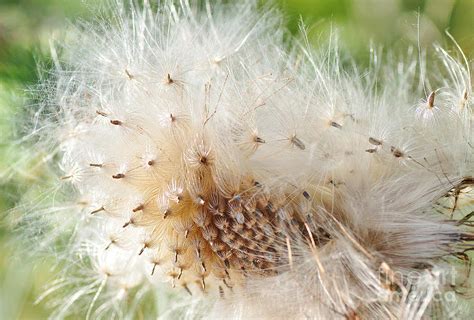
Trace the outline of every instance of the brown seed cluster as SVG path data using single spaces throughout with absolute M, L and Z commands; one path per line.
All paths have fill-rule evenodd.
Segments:
M 168 227 L 166 233 L 169 241 L 173 243 L 169 248 L 170 253 L 160 260 L 171 260 L 172 267 L 168 272 L 174 287 L 177 283 L 191 293 L 190 282 L 195 284 L 205 292 L 211 285 L 218 289 L 221 295 L 228 289 L 241 282 L 248 276 L 267 276 L 277 273 L 279 267 L 288 264 L 284 229 L 294 227 L 304 231 L 303 221 L 298 217 L 291 217 L 295 212 L 287 203 L 285 208 L 265 192 L 254 182 L 248 182 L 242 183 L 241 190 L 231 197 L 220 194 L 213 185 L 209 191 L 193 196 L 189 190 L 183 191 L 163 214 L 163 221 L 157 223 Z M 204 175 L 201 180 L 203 185 L 209 186 L 209 176 Z
M 245 282 L 247 277 L 264 277 L 277 274 L 286 268 L 291 264 L 291 244 L 301 234 L 301 241 L 307 243 L 309 239 L 320 238 L 309 234 L 309 229 L 305 222 L 305 214 L 300 203 L 311 203 L 312 199 L 307 191 L 270 190 L 250 176 L 242 177 L 240 184 L 231 192 L 224 190 L 214 167 L 216 158 L 210 149 L 201 144 L 191 152 L 183 152 L 183 170 L 186 174 L 180 177 L 168 175 L 166 181 L 160 179 L 159 183 L 168 186 L 149 193 L 145 202 L 134 208 L 130 220 L 122 227 L 139 226 L 152 231 L 139 252 L 151 257 L 153 275 L 159 267 L 170 279 L 173 287 L 183 287 L 190 295 L 195 291 L 216 292 L 225 296 L 226 292 Z M 160 171 L 167 166 L 155 161 L 152 165 L 162 178 L 166 174 Z M 290 233 L 292 239 L 287 238 Z

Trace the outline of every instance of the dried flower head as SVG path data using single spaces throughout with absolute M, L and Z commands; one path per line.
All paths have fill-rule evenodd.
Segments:
M 113 13 L 98 21 L 81 25 L 61 47 L 52 79 L 42 85 L 44 120 L 39 148 L 55 146 L 53 159 L 61 166 L 59 183 L 65 191 L 65 204 L 38 213 L 55 222 L 47 241 L 55 235 L 72 234 L 64 255 L 73 265 L 52 288 L 56 292 L 74 286 L 52 315 L 61 319 L 71 313 L 97 318 L 115 316 L 132 317 L 137 311 L 148 317 L 179 312 L 181 316 L 219 318 L 410 319 L 460 317 L 470 312 L 462 302 L 462 292 L 467 293 L 474 236 L 469 205 L 473 204 L 474 150 L 472 87 L 468 62 L 458 62 L 442 49 L 427 71 L 419 71 L 416 55 L 397 60 L 377 56 L 364 76 L 341 53 L 333 41 L 319 52 L 295 39 L 286 41 L 279 14 L 270 8 L 263 13 L 252 0 L 195 6 L 183 0 L 180 6 L 166 0 L 155 6 L 112 3 Z M 168 294 L 162 282 L 168 282 L 177 294 Z

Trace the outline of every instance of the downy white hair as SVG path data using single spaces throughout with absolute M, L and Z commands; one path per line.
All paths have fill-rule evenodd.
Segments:
M 472 189 L 474 178 L 473 100 L 469 64 L 460 52 L 459 62 L 438 46 L 431 50 L 422 65 L 415 49 L 403 56 L 372 54 L 369 68 L 359 71 L 351 59 L 341 53 L 334 35 L 317 49 L 311 48 L 304 34 L 295 40 L 283 29 L 281 15 L 270 7 L 258 8 L 255 0 L 242 0 L 232 4 L 207 2 L 197 5 L 182 0 L 179 5 L 167 1 L 151 4 L 109 3 L 112 11 L 89 23 L 79 24 L 53 52 L 55 67 L 50 78 L 40 85 L 40 122 L 35 122 L 35 133 L 41 137 L 35 147 L 59 167 L 53 205 L 31 211 L 30 216 L 46 225 L 39 248 L 61 243 L 64 270 L 44 295 L 62 294 L 51 317 L 62 318 L 72 314 L 87 318 L 134 317 L 176 317 L 244 319 L 412 319 L 468 317 L 470 310 L 463 297 L 469 294 L 469 250 L 473 250 Z

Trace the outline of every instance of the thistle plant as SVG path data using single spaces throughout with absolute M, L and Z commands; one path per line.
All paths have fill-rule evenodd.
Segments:
M 63 295 L 51 317 L 62 318 L 72 314 L 88 318 L 131 317 L 171 317 L 249 319 L 396 319 L 461 318 L 469 316 L 470 266 L 474 238 L 472 214 L 474 170 L 473 102 L 469 63 L 460 51 L 457 60 L 439 46 L 424 54 L 411 49 L 403 56 L 372 51 L 368 69 L 359 69 L 339 47 L 336 35 L 312 49 L 304 33 L 296 38 L 285 32 L 280 14 L 269 6 L 259 10 L 255 1 L 247 0 L 231 4 L 206 2 L 201 5 L 163 1 L 153 5 L 111 2 L 112 13 L 79 25 L 53 50 L 54 66 L 49 78 L 40 84 L 34 134 L 40 137 L 35 147 L 56 170 L 54 205 L 32 210 L 28 217 L 44 221 L 48 227 L 37 247 L 47 247 L 61 240 L 63 272 L 45 293 Z

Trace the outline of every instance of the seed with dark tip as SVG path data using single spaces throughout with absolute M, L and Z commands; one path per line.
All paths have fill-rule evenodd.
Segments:
M 373 137 L 369 137 L 369 143 L 373 144 L 371 145 L 377 145 L 375 146 L 382 145 L 382 141 L 374 138 Z
M 332 121 L 330 123 L 331 126 L 339 129 L 342 129 L 342 127 L 339 123 Z
M 113 240 L 112 241 L 111 240 L 107 246 L 106 246 L 105 250 L 108 250 L 111 246 L 112 245 L 116 242 Z
M 291 143 L 297 147 L 302 150 L 305 150 L 305 145 L 300 139 L 295 136 L 292 136 L 290 140 Z
M 183 284 L 183 288 L 185 289 L 188 294 L 192 296 L 192 293 L 189 288 L 186 284 Z
M 428 98 L 428 106 L 430 109 L 433 108 L 435 100 L 435 91 L 431 92 Z
M 105 209 L 103 206 L 97 209 L 92 211 L 91 214 L 93 215 L 94 214 L 105 210 Z
M 135 77 L 126 69 L 125 68 L 125 72 L 127 76 L 129 79 L 130 80 L 131 80 Z
M 392 145 L 391 150 L 392 154 L 397 158 L 403 157 L 404 155 L 404 153 L 400 150 L 396 148 L 393 146 Z
M 90 163 L 89 166 L 92 167 L 96 167 L 100 168 L 104 165 L 102 164 L 100 164 Z
M 207 165 L 208 163 L 208 158 L 205 156 L 201 156 L 199 160 L 202 165 Z
M 155 270 L 155 269 L 157 265 L 157 263 L 154 263 L 153 266 L 151 274 L 153 277 Z
M 122 123 L 122 121 L 118 120 L 110 120 L 110 123 L 114 125 L 121 125 Z
M 143 210 L 144 206 L 143 204 L 140 205 L 135 208 L 131 210 L 134 212 L 138 212 L 137 211 Z
M 126 176 L 122 173 L 120 173 L 113 175 L 112 178 L 117 179 L 121 179 L 125 177 Z
M 310 200 L 311 199 L 309 193 L 307 191 L 303 191 L 303 196 L 308 200 Z

